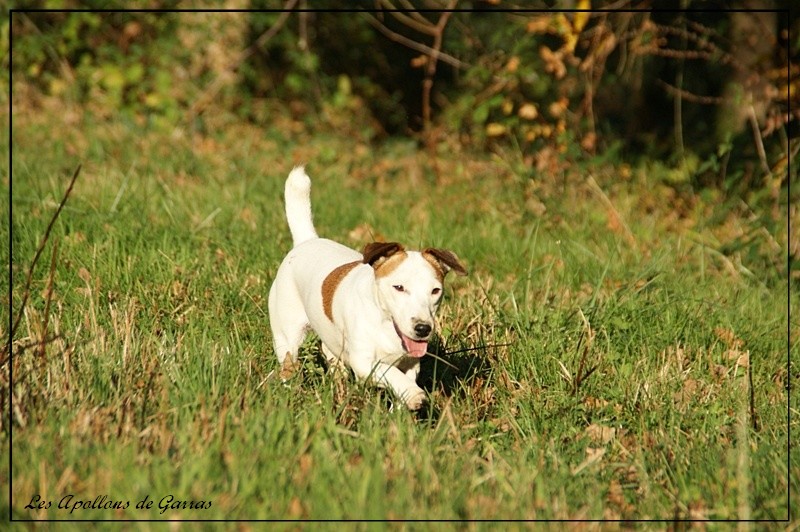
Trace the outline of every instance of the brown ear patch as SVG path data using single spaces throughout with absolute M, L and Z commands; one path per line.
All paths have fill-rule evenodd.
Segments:
M 332 270 L 324 280 L 321 287 L 323 307 L 324 312 L 328 319 L 333 321 L 332 312 L 332 303 L 334 294 L 343 278 L 354 268 L 362 264 L 359 260 L 353 262 L 344 264 Z
M 363 263 L 376 267 L 378 262 L 382 260 L 387 259 L 393 255 L 399 253 L 404 253 L 404 248 L 401 244 L 394 242 L 371 242 L 373 243 L 366 244 L 363 251 Z
M 451 270 L 461 276 L 467 275 L 467 270 L 460 262 L 459 258 L 452 252 L 448 250 L 435 248 L 427 248 L 421 252 L 423 256 L 439 273 L 441 279 Z
M 375 272 L 376 277 L 382 277 L 388 275 L 405 259 L 407 255 L 404 248 L 401 244 L 394 242 L 373 242 L 365 246 L 363 253 L 363 262 L 372 266 Z

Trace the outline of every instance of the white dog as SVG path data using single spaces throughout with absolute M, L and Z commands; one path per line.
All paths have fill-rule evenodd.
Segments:
M 366 245 L 362 254 L 336 242 L 318 237 L 313 224 L 310 200 L 310 180 L 302 167 L 296 167 L 288 176 L 285 187 L 286 214 L 294 246 L 280 265 L 269 294 L 269 312 L 276 356 L 284 368 L 296 363 L 299 349 L 309 327 L 321 338 L 323 352 L 331 365 L 349 365 L 359 379 L 371 379 L 380 386 L 389 387 L 412 410 L 419 409 L 425 400 L 425 393 L 416 383 L 420 359 L 427 351 L 428 342 L 435 329 L 435 313 L 441 300 L 445 275 L 450 269 L 460 275 L 467 275 L 456 254 L 442 249 L 428 248 L 422 251 L 409 251 L 397 243 L 376 242 Z

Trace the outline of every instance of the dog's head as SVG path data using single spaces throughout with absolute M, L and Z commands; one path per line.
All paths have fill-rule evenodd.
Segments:
M 406 251 L 402 245 L 392 242 L 375 242 L 366 245 L 363 252 L 363 262 L 373 267 L 376 280 L 376 297 L 384 313 L 391 317 L 396 331 L 407 354 L 412 357 L 422 357 L 427 351 L 427 344 L 435 329 L 435 315 L 443 294 L 443 285 L 446 274 L 451 270 L 460 275 L 466 275 L 466 270 L 454 253 L 445 249 L 427 248 L 421 251 Z

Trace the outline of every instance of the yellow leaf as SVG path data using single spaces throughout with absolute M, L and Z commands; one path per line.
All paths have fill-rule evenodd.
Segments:
M 534 17 L 527 23 L 526 27 L 526 31 L 530 33 L 552 33 L 552 24 L 551 26 L 552 18 L 550 15 L 543 15 L 545 16 Z
M 516 72 L 519 66 L 520 62 L 520 58 L 517 56 L 512 56 L 509 60 L 506 66 L 506 70 L 510 73 L 512 73 Z
M 575 12 L 575 14 L 572 25 L 575 35 L 579 34 L 585 26 L 588 21 L 590 14 L 591 4 L 591 0 L 578 0 L 576 7 L 577 10 L 584 10 Z
M 487 136 L 492 137 L 498 137 L 504 135 L 508 129 L 503 124 L 495 123 L 489 123 L 486 127 L 486 132 Z
M 428 56 L 424 55 L 421 55 L 414 58 L 410 61 L 410 65 L 414 68 L 420 68 L 428 64 Z
M 538 111 L 535 105 L 530 103 L 525 103 L 519 108 L 518 115 L 522 118 L 526 120 L 534 120 L 538 115 Z

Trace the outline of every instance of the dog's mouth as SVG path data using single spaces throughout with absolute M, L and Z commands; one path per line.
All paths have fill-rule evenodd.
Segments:
M 424 340 L 423 341 L 415 340 L 403 334 L 394 322 L 393 323 L 396 332 L 400 338 L 403 346 L 408 355 L 415 358 L 419 358 L 425 355 L 427 351 L 428 342 Z

